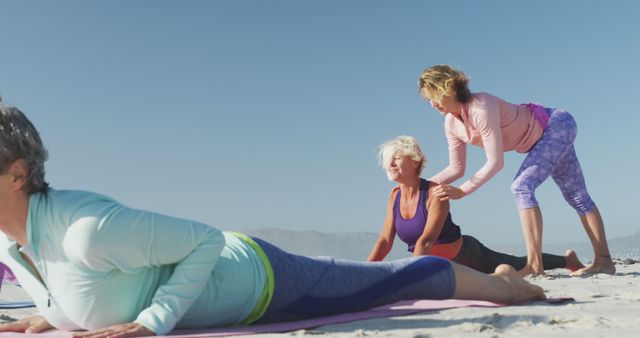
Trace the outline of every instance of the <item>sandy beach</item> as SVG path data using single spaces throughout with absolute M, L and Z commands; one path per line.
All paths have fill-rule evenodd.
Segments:
M 548 297 L 573 297 L 576 301 L 560 305 L 552 305 L 541 303 L 531 305 L 496 308 L 461 308 L 430 312 L 406 316 L 362 321 L 344 324 L 326 326 L 285 334 L 269 334 L 264 337 L 284 337 L 300 335 L 343 337 L 363 336 L 378 337 L 414 337 L 418 338 L 435 337 L 604 337 L 638 337 L 640 330 L 640 263 L 630 260 L 617 262 L 618 273 L 614 276 L 606 275 L 596 275 L 588 277 L 570 277 L 565 269 L 551 270 L 548 275 L 543 277 L 527 278 L 532 282 L 543 287 Z
M 540 303 L 523 306 L 516 306 L 497 308 L 461 308 L 428 312 L 405 316 L 366 320 L 326 326 L 286 333 L 259 335 L 265 337 L 319 336 L 336 337 L 468 337 L 606 337 L 637 337 L 640 331 L 640 291 L 638 287 L 640 280 L 640 261 L 628 260 L 616 260 L 618 272 L 615 276 L 605 275 L 596 275 L 588 277 L 570 277 L 565 269 L 551 270 L 547 276 L 530 278 L 528 280 L 543 287 L 549 297 L 573 297 L 576 301 L 559 305 Z M 12 285 L 3 285 L 0 295 L 3 300 L 26 299 L 26 295 L 19 287 Z M 36 309 L 0 310 L 0 319 L 4 321 L 21 318 L 34 313 Z

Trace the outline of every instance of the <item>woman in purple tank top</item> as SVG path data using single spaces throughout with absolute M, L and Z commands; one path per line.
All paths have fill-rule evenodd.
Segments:
M 517 269 L 523 268 L 527 261 L 527 257 L 518 257 L 494 251 L 486 247 L 474 237 L 461 234 L 460 227 L 453 222 L 449 209 L 449 201 L 431 197 L 438 184 L 422 179 L 420 175 L 427 161 L 416 140 L 409 136 L 400 136 L 383 144 L 380 148 L 380 160 L 382 167 L 386 170 L 388 178 L 399 183 L 391 192 L 387 207 L 387 213 L 381 234 L 369 256 L 368 261 L 382 261 L 391 249 L 396 235 L 408 245 L 408 250 L 417 256 L 430 255 L 443 257 L 485 273 L 492 273 L 499 264 L 507 264 Z M 567 250 L 564 256 L 543 253 L 544 269 L 566 268 L 573 271 L 584 267 L 573 250 Z

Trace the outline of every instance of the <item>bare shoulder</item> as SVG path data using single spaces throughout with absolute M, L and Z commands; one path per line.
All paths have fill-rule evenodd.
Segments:
M 427 188 L 430 195 L 436 189 L 441 185 L 435 182 L 429 181 L 428 182 Z
M 396 197 L 398 193 L 400 190 L 399 186 L 395 186 L 390 192 L 387 204 L 387 213 L 389 213 L 394 206 Z
M 391 199 L 395 199 L 396 196 L 400 190 L 400 188 L 399 186 L 395 186 L 391 191 L 389 197 Z
M 438 198 L 435 197 L 435 190 L 441 185 L 437 183 L 429 181 L 427 189 L 428 189 L 428 197 L 426 203 L 428 208 L 432 206 L 434 207 L 436 206 L 440 206 L 448 204 L 448 201 L 443 201 Z

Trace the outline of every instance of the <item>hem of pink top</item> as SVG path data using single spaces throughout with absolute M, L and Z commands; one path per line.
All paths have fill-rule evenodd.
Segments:
M 539 104 L 535 103 L 526 103 L 528 104 L 523 104 L 523 106 L 527 106 L 532 112 L 543 130 L 547 128 L 548 124 L 549 115 L 547 113 L 545 107 Z

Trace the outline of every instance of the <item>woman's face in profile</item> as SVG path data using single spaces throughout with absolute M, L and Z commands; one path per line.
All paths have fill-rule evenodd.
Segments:
M 452 113 L 458 115 L 461 113 L 461 104 L 455 99 L 455 95 L 445 95 L 439 100 L 433 100 L 429 99 L 431 106 L 439 112 L 443 116 L 449 113 Z
M 417 175 L 417 170 L 419 163 L 408 156 L 404 155 L 394 155 L 391 160 L 388 170 L 388 175 L 391 180 L 396 180 L 402 177 L 409 177 Z

